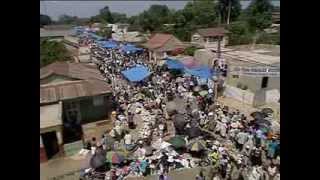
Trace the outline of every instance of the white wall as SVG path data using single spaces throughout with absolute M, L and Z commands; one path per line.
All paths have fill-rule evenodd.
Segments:
M 224 92 L 224 96 L 235 99 L 239 101 L 246 103 L 244 104 L 248 104 L 252 105 L 254 100 L 254 93 L 231 86 L 226 85 L 225 91 Z
M 278 103 L 278 101 L 280 98 L 280 94 L 279 90 L 275 89 L 271 90 L 266 91 L 266 101 L 267 105 L 269 103 Z

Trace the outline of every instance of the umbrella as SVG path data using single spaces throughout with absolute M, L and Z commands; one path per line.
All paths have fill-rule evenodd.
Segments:
M 95 169 L 100 167 L 104 165 L 106 160 L 106 157 L 99 153 L 100 154 L 95 154 L 91 157 L 90 162 L 90 166 Z
M 275 112 L 270 108 L 264 108 L 260 111 L 265 114 L 271 114 Z
M 206 146 L 204 141 L 200 140 L 198 140 L 190 142 L 187 146 L 187 149 L 191 151 L 198 152 L 206 149 Z
M 193 138 L 201 136 L 201 130 L 197 127 L 191 127 L 188 131 L 187 133 L 190 138 Z
M 208 91 L 204 90 L 202 91 L 200 91 L 199 94 L 203 97 L 207 95 L 208 93 Z
M 174 117 L 174 121 L 173 121 L 175 128 L 182 131 L 184 130 L 184 126 L 185 126 L 187 122 L 186 123 L 185 116 L 182 114 L 176 114 Z
M 176 148 L 181 148 L 185 146 L 186 144 L 186 143 L 185 139 L 181 136 L 175 136 L 171 138 L 167 141 L 171 144 Z
M 125 160 L 125 156 L 124 154 L 120 152 L 111 151 L 107 153 L 106 157 L 107 161 L 111 162 L 113 164 L 119 164 Z
M 250 114 L 250 116 L 251 116 L 255 119 L 263 119 L 264 117 L 263 113 L 257 111 Z

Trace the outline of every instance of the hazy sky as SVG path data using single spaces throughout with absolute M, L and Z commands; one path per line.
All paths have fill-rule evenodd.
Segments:
M 40 13 L 48 15 L 55 20 L 62 14 L 67 14 L 72 16 L 85 17 L 89 17 L 98 14 L 100 9 L 107 5 L 112 12 L 117 12 L 126 13 L 128 16 L 135 15 L 149 8 L 153 4 L 157 4 L 166 5 L 170 8 L 175 9 L 182 9 L 188 1 L 40 1 Z
M 117 12 L 126 13 L 128 16 L 135 15 L 149 8 L 153 4 L 157 4 L 166 5 L 172 9 L 182 9 L 188 1 L 182 1 L 184 0 L 176 1 L 150 1 L 152 0 L 146 1 L 126 1 L 121 0 L 117 1 L 40 1 L 40 13 L 48 15 L 55 20 L 61 15 L 64 14 L 81 17 L 90 17 L 94 15 L 98 14 L 100 9 L 107 5 L 112 12 Z M 249 1 L 242 1 L 241 3 L 244 8 L 251 2 Z M 280 0 L 278 1 L 271 2 L 275 5 L 280 6 Z

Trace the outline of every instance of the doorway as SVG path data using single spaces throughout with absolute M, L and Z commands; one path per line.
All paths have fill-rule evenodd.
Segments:
M 267 88 L 268 84 L 268 77 L 263 77 L 262 79 L 261 88 Z
M 43 141 L 43 143 L 47 157 L 47 159 L 50 159 L 59 152 L 59 148 L 58 141 L 56 134 L 56 131 L 51 131 L 53 132 L 49 132 L 41 134 Z

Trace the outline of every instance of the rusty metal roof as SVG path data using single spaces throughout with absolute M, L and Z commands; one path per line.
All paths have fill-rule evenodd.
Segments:
M 45 85 L 41 85 L 40 88 L 40 103 L 50 103 L 57 102 L 61 100 L 73 99 L 74 98 L 93 96 L 105 94 L 111 92 L 111 89 L 109 85 L 103 81 L 90 79 L 92 80 L 86 80 L 72 81 Z
M 85 79 L 94 79 L 103 80 L 104 78 L 98 70 L 96 66 L 97 65 L 84 64 L 80 63 L 62 62 L 55 62 L 40 69 L 40 79 L 46 78 L 47 77 L 52 74 L 54 74 L 66 76 L 71 78 L 87 80 Z

